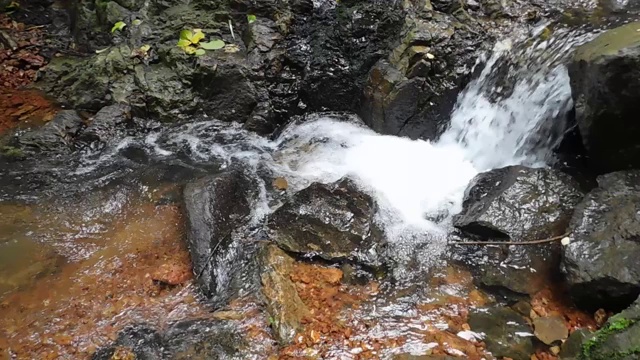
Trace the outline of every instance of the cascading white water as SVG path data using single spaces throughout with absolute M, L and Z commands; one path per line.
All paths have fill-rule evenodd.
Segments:
M 437 256 L 445 247 L 445 242 L 432 239 L 446 237 L 450 230 L 451 216 L 460 211 L 464 191 L 470 180 L 480 172 L 507 165 L 522 164 L 542 167 L 565 129 L 564 114 L 572 106 L 567 72 L 561 62 L 575 43 L 562 40 L 580 38 L 569 34 L 528 44 L 521 42 L 514 45 L 509 41 L 498 43 L 479 76 L 460 95 L 451 117 L 450 126 L 437 141 L 414 140 L 377 134 L 356 118 L 347 119 L 329 114 L 310 116 L 306 122 L 290 124 L 277 139 L 271 141 L 244 130 L 240 126 L 213 121 L 197 122 L 150 135 L 139 144 L 163 159 L 186 153 L 194 161 L 218 160 L 226 164 L 238 162 L 251 169 L 268 168 L 274 175 L 286 177 L 292 192 L 315 182 L 331 183 L 347 175 L 376 198 L 380 208 L 378 220 L 384 228 L 391 243 L 396 245 L 395 254 L 415 254 L 419 244 L 428 243 L 428 256 Z M 256 220 L 268 214 L 278 206 L 270 197 L 263 183 L 261 204 L 256 204 L 254 213 Z M 115 156 L 113 152 L 103 156 Z

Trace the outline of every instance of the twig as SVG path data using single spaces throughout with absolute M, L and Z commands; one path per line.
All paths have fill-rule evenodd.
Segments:
M 517 242 L 519 241 L 479 241 L 467 242 L 461 241 L 451 242 L 448 244 L 463 245 L 532 245 L 552 242 L 555 241 L 560 240 L 569 235 L 569 233 L 565 233 L 565 234 L 545 239 Z

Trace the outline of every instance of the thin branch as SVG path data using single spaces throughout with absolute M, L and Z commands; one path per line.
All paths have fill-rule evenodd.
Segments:
M 514 241 L 481 241 L 465 242 L 463 241 L 449 242 L 449 244 L 462 245 L 532 245 L 552 242 L 555 241 L 560 240 L 569 235 L 569 233 L 565 233 L 565 234 L 549 238 L 537 240 L 527 241 L 520 241 L 522 242 Z

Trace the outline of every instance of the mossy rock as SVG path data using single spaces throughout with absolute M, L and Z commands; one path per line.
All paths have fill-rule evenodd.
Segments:
M 583 344 L 579 360 L 632 360 L 640 358 L 640 297 L 632 306 L 618 314 L 610 318 L 605 325 Z

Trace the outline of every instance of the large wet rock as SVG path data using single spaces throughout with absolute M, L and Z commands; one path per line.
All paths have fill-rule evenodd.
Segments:
M 221 173 L 205 177 L 187 185 L 184 191 L 184 202 L 186 211 L 188 230 L 188 244 L 197 284 L 205 295 L 210 298 L 215 305 L 220 305 L 234 296 L 238 296 L 249 291 L 243 291 L 248 287 L 257 287 L 259 280 L 254 262 L 256 247 L 255 242 L 250 242 L 244 232 L 244 228 L 249 222 L 255 194 L 254 181 L 240 169 L 232 169 Z
M 272 324 L 278 340 L 284 346 L 293 340 L 295 335 L 302 327 L 302 323 L 304 318 L 311 315 L 308 309 L 299 296 L 291 277 L 293 270 L 294 259 L 275 246 L 272 245 L 265 248 L 263 254 L 263 271 L 261 275 L 262 288 L 262 292 L 267 302 L 267 311 L 271 319 L 273 319 Z
M 611 317 L 602 328 L 589 337 L 584 339 L 582 346 L 582 350 L 579 359 L 584 360 L 614 359 L 627 360 L 632 360 L 640 358 L 640 297 L 627 309 Z
M 559 235 L 565 232 L 574 208 L 582 198 L 583 195 L 578 185 L 570 176 L 556 170 L 539 168 L 537 169 L 520 166 L 511 166 L 479 174 L 472 180 L 465 193 L 462 211 L 454 217 L 454 226 L 468 233 L 487 238 L 506 238 L 516 241 L 534 240 Z
M 38 86 L 68 106 L 95 111 L 106 105 L 122 102 L 130 105 L 136 116 L 152 116 L 171 121 L 195 114 L 204 114 L 222 120 L 246 123 L 247 128 L 264 133 L 269 132 L 292 116 L 308 110 L 357 110 L 361 91 L 369 69 L 382 57 L 398 35 L 404 19 L 402 6 L 374 1 L 352 2 L 315 2 L 304 0 L 290 2 L 256 1 L 211 2 L 198 0 L 185 4 L 179 0 L 142 2 L 107 2 L 105 6 L 94 7 L 78 4 L 74 26 L 79 34 L 79 48 L 85 49 L 90 56 L 54 58 L 40 78 Z M 181 29 L 203 28 L 207 40 L 221 39 L 229 46 L 198 57 L 188 55 L 176 46 Z M 108 34 L 115 21 L 124 21 L 128 26 L 106 37 L 94 34 Z M 256 20 L 248 23 L 247 14 L 255 15 Z M 141 51 L 144 45 L 150 45 L 150 50 Z
M 455 103 L 458 92 L 466 85 L 470 76 L 469 69 L 473 63 L 477 50 L 487 38 L 476 22 L 464 28 L 456 28 L 457 19 L 453 15 L 429 12 L 433 15 L 427 18 L 409 16 L 405 21 L 399 42 L 386 58 L 379 61 L 371 70 L 364 90 L 361 109 L 359 113 L 367 125 L 379 133 L 423 138 L 435 139 L 446 126 L 449 115 Z
M 533 335 L 532 330 L 523 317 L 516 312 L 508 308 L 496 307 L 497 308 L 479 309 L 470 312 L 468 322 L 472 331 L 485 334 L 483 340 L 488 351 L 498 358 L 508 357 L 514 360 L 529 360 L 534 351 L 532 339 Z
M 576 182 L 569 176 L 556 170 L 548 169 L 534 169 L 521 166 L 512 166 L 478 174 L 466 189 L 462 212 L 454 217 L 454 225 L 469 235 L 486 239 L 502 241 L 523 241 L 543 239 L 565 233 L 574 208 L 583 196 Z M 519 294 L 532 294 L 540 290 L 559 275 L 560 247 L 558 241 L 546 244 L 531 245 L 516 245 L 497 247 L 465 248 L 460 250 L 459 259 L 472 266 L 473 270 L 481 285 L 494 289 L 505 296 L 513 297 Z
M 498 1 L 481 1 L 466 5 L 458 1 L 431 2 L 427 1 L 319 1 L 303 0 L 276 2 L 269 0 L 212 2 L 205 0 L 184 1 L 173 0 L 144 2 L 123 0 L 96 6 L 90 1 L 73 2 L 74 6 L 70 32 L 76 43 L 74 54 L 53 58 L 37 85 L 66 105 L 93 111 L 114 103 L 129 103 L 135 116 L 150 116 L 172 121 L 201 113 L 221 120 L 241 122 L 249 129 L 264 133 L 270 132 L 293 116 L 312 111 L 351 111 L 360 113 L 369 125 L 380 132 L 432 138 L 443 128 L 459 91 L 468 81 L 478 51 L 489 49 L 501 32 L 510 31 L 528 9 L 536 9 L 538 5 L 527 2 L 502 6 Z M 207 40 L 220 39 L 230 45 L 198 57 L 188 55 L 176 46 L 181 29 L 203 28 Z M 128 24 L 122 30 L 111 33 L 112 26 L 118 20 Z M 246 17 L 250 14 L 256 17 L 250 24 Z
M 623 308 L 632 302 L 640 293 L 640 264 L 638 260 L 640 254 L 640 171 L 608 173 L 598 178 L 599 187 L 591 191 L 577 207 L 570 225 L 571 243 L 565 247 L 562 263 L 564 272 L 575 300 L 579 303 L 594 309 L 602 307 L 606 309 Z
M 637 143 L 640 132 L 640 124 L 636 121 L 640 106 L 637 100 L 640 96 L 640 38 L 637 33 L 640 29 L 640 22 L 634 22 L 615 29 L 607 31 L 594 40 L 576 49 L 573 61 L 569 66 L 572 92 L 575 104 L 577 122 L 592 170 L 600 174 L 614 171 L 640 167 L 640 148 Z
M 374 220 L 377 208 L 375 201 L 368 195 L 363 192 L 348 177 L 331 184 L 314 183 L 294 195 L 291 200 L 275 211 L 269 219 L 268 226 L 271 231 L 271 238 L 284 250 L 310 256 L 318 256 L 329 261 L 340 261 L 349 260 L 373 267 L 380 267 L 383 263 L 381 257 L 384 245 L 384 237 Z

